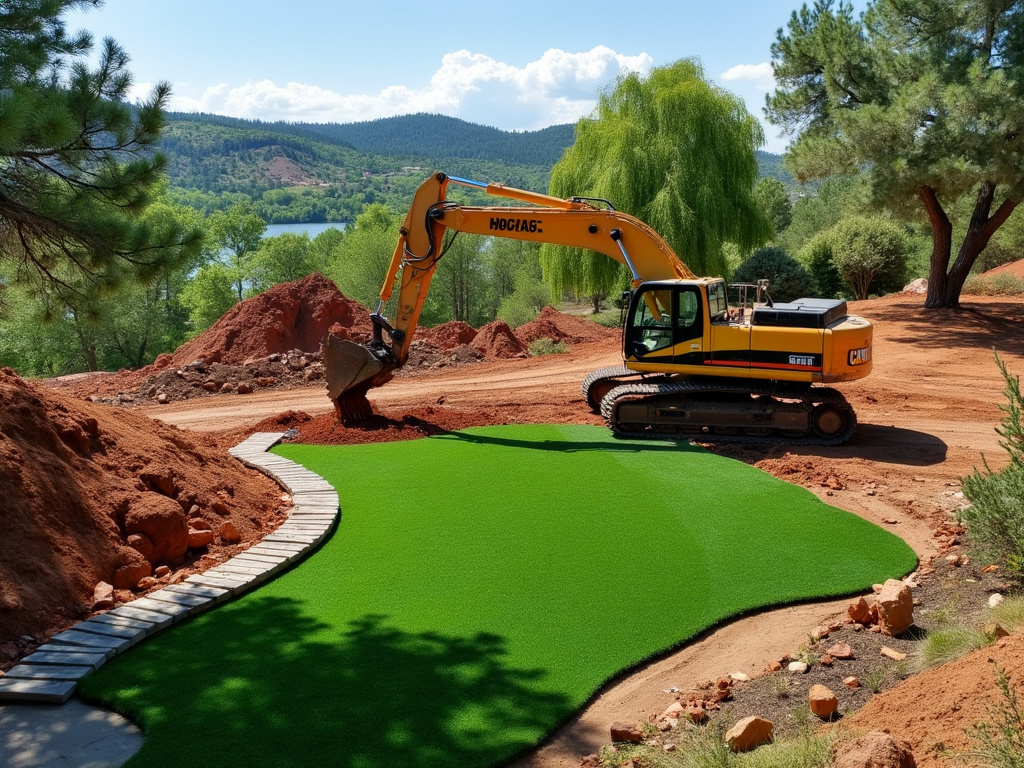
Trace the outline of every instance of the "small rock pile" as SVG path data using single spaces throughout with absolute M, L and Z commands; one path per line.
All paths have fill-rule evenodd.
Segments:
M 297 386 L 324 380 L 324 366 L 320 352 L 306 352 L 297 349 L 282 353 L 273 353 L 263 358 L 247 361 L 240 366 L 197 359 L 181 367 L 165 368 L 144 379 L 133 389 L 110 395 L 92 395 L 88 399 L 94 402 L 117 405 L 135 404 L 147 402 L 160 404 L 216 395 L 244 395 L 266 388 Z
M 751 679 L 745 674 L 737 672 L 716 682 L 706 682 L 687 694 L 674 689 L 676 701 L 647 723 L 613 723 L 609 731 L 613 746 L 605 749 L 617 750 L 616 744 L 643 744 L 672 752 L 676 747 L 673 740 L 666 737 L 684 720 L 697 724 L 705 723 L 710 711 L 720 709 L 721 703 L 732 698 L 735 684 L 745 685 Z M 893 579 L 873 586 L 872 593 L 854 600 L 848 607 L 845 620 L 817 627 L 810 632 L 811 641 L 819 650 L 824 646 L 822 642 L 841 630 L 875 633 L 894 638 L 904 634 L 914 625 L 914 601 L 911 588 L 917 585 L 917 573 L 902 581 Z M 862 684 L 856 676 L 842 673 L 843 663 L 858 657 L 849 642 L 834 641 L 814 655 L 801 652 L 768 663 L 766 672 L 797 676 L 806 675 L 813 664 L 827 672 L 826 679 L 803 688 L 810 713 L 824 722 L 839 718 L 840 698 L 829 686 L 827 675 L 842 683 L 838 690 L 857 690 Z M 838 742 L 835 748 L 835 764 L 851 768 L 870 765 L 880 768 L 909 768 L 915 764 L 909 746 L 884 734 L 870 734 L 857 742 Z M 774 739 L 774 724 L 768 719 L 755 714 L 737 719 L 723 736 L 732 752 L 746 752 Z M 882 644 L 879 656 L 899 662 L 907 658 L 906 654 Z M 603 765 L 600 755 L 590 755 L 581 762 L 581 768 L 593 768 Z M 865 754 L 874 759 L 882 755 L 885 761 L 872 763 L 859 762 Z M 790 685 L 781 678 L 780 686 L 788 689 Z

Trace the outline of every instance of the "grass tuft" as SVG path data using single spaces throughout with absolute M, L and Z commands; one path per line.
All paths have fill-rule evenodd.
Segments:
M 991 620 L 997 622 L 1010 632 L 1014 633 L 1024 629 L 1024 595 L 1012 595 L 1005 598 L 1003 602 L 994 608 L 989 609 L 989 616 Z
M 546 337 L 542 337 L 535 340 L 529 344 L 528 351 L 531 356 L 539 356 L 551 354 L 560 354 L 568 351 L 569 345 L 564 342 L 556 342 L 550 338 Z
M 939 629 L 929 633 L 921 644 L 920 653 L 920 662 L 922 667 L 927 668 L 953 661 L 971 651 L 988 645 L 992 641 L 978 628 L 958 626 Z

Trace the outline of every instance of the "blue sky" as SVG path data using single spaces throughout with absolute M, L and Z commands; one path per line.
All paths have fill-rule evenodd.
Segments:
M 699 58 L 710 80 L 744 98 L 749 111 L 763 121 L 764 96 L 771 90 L 770 45 L 800 3 L 796 0 L 647 2 L 643 0 L 536 1 L 452 3 L 365 0 L 361 3 L 296 0 L 107 0 L 102 9 L 66 16 L 70 29 L 89 29 L 97 39 L 111 36 L 128 51 L 139 96 L 160 80 L 173 84 L 171 108 L 266 120 L 350 122 L 418 112 L 440 113 L 508 130 L 528 130 L 576 120 L 592 111 L 598 92 L 626 70 L 642 71 L 686 57 Z M 788 139 L 765 123 L 766 151 L 783 152 Z

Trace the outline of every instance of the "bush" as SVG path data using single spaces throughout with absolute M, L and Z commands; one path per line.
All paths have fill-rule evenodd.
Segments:
M 827 230 L 816 235 L 803 247 L 798 255 L 800 262 L 804 264 L 810 273 L 816 285 L 818 295 L 827 298 L 837 298 L 843 295 L 845 287 L 845 283 L 834 262 L 833 239 Z
M 999 444 L 1010 454 L 1010 464 L 998 472 L 990 471 L 986 461 L 984 474 L 975 469 L 972 475 L 963 479 L 963 493 L 972 505 L 959 515 L 983 554 L 995 560 L 1004 559 L 1009 568 L 1024 573 L 1024 399 L 1021 394 L 1019 377 L 1011 375 L 997 353 L 996 361 L 1007 385 L 1004 391 L 1009 403 L 999 405 L 1005 414 L 996 430 L 1002 439 Z
M 995 668 L 997 685 L 1002 695 L 999 704 L 988 706 L 988 717 L 975 725 L 971 734 L 975 745 L 969 754 L 972 764 L 994 768 L 1024 768 L 1024 703 L 1019 700 L 1017 690 L 1002 667 L 996 663 Z
M 759 249 L 743 262 L 733 275 L 733 281 L 741 283 L 754 283 L 759 279 L 767 278 L 770 282 L 769 292 L 774 301 L 785 302 L 816 293 L 814 279 L 803 265 L 781 248 L 776 246 Z
M 1024 295 L 1024 280 L 1012 275 L 1004 274 L 995 276 L 973 275 L 968 278 L 963 287 L 962 294 L 971 295 L 998 296 L 1017 296 Z
M 853 217 L 843 220 L 829 231 L 834 252 L 833 263 L 857 299 L 865 299 L 872 293 L 882 293 L 901 290 L 905 281 L 910 245 L 908 236 L 900 225 L 883 216 Z
M 542 337 L 535 340 L 529 344 L 528 351 L 531 356 L 539 356 L 543 355 L 565 353 L 568 349 L 568 345 L 563 342 L 556 342 L 546 337 Z

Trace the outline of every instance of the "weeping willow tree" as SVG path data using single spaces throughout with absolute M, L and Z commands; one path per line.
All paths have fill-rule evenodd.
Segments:
M 560 197 L 579 196 L 609 199 L 619 210 L 635 215 L 658 231 L 690 269 L 700 275 L 723 275 L 727 269 L 723 245 L 734 242 L 744 252 L 763 244 L 771 235 L 771 225 L 755 200 L 754 188 L 759 174 L 754 150 L 765 142 L 760 123 L 746 111 L 741 99 L 709 83 L 698 62 L 688 59 L 652 71 L 646 78 L 634 73 L 619 78 L 612 89 L 601 94 L 594 115 L 577 123 L 575 142 L 551 171 L 550 194 Z M 541 252 L 544 275 L 555 295 L 608 293 L 627 281 L 625 270 L 615 261 L 589 250 L 546 245 Z

